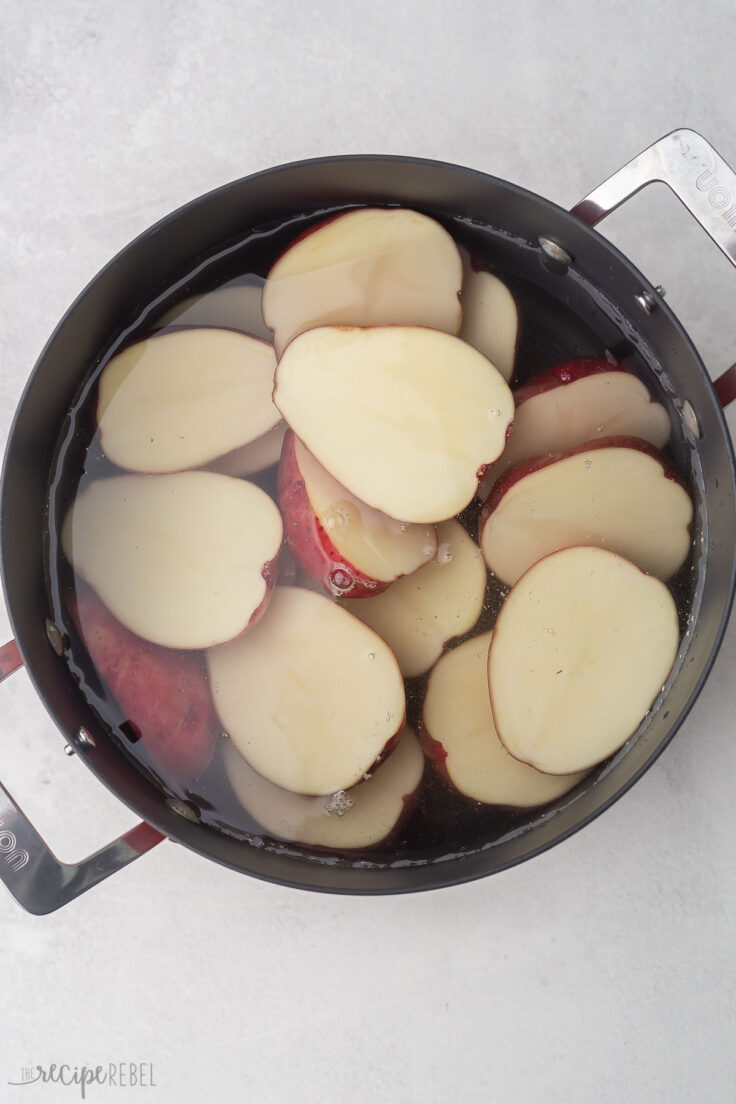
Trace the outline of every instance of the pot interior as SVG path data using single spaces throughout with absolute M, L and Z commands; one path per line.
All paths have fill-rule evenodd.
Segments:
M 21 649 L 42 697 L 64 733 L 84 725 L 95 737 L 96 747 L 84 754 L 91 768 L 144 818 L 203 854 L 259 876 L 313 888 L 352 892 L 401 891 L 464 880 L 500 869 L 554 843 L 596 815 L 627 788 L 658 754 L 681 722 L 707 674 L 725 624 L 733 585 L 734 507 L 732 452 L 723 419 L 700 361 L 678 322 L 664 306 L 646 316 L 634 297 L 649 284 L 608 243 L 564 211 L 510 184 L 450 166 L 405 159 L 347 159 L 292 165 L 230 185 L 191 204 L 139 238 L 89 286 L 59 326 L 34 371 L 11 433 L 2 488 L 4 577 L 9 608 Z M 158 320 L 175 302 L 244 276 L 258 284 L 283 246 L 310 223 L 354 203 L 397 203 L 419 209 L 443 222 L 458 243 L 495 267 L 508 283 L 520 307 L 522 329 L 514 385 L 564 359 L 609 351 L 639 375 L 670 412 L 673 428 L 670 450 L 695 502 L 692 557 L 676 580 L 675 594 L 682 616 L 682 649 L 664 693 L 626 746 L 560 801 L 531 812 L 482 807 L 452 797 L 428 767 L 418 807 L 404 834 L 387 846 L 356 854 L 310 851 L 265 835 L 255 823 L 223 812 L 205 789 L 161 790 L 110 719 L 104 698 L 85 673 L 83 655 L 62 598 L 66 569 L 58 548 L 58 532 L 92 432 L 84 399 L 107 359 L 120 345 L 155 328 Z M 42 626 L 48 615 L 65 630 L 71 649 L 71 668 L 49 649 Z M 539 246 L 539 236 L 554 239 L 574 258 L 568 267 L 550 262 Z M 200 819 L 192 822 L 173 811 L 183 799 Z M 495 611 L 492 601 L 484 615 L 490 628 Z M 83 697 L 73 676 L 87 683 Z

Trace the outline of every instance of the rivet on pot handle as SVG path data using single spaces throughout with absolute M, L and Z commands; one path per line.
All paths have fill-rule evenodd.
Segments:
M 592 227 L 649 183 L 662 182 L 668 185 L 730 261 L 736 266 L 736 174 L 711 145 L 697 132 L 687 129 L 678 129 L 661 138 L 620 169 L 572 208 L 571 212 Z M 724 407 L 736 397 L 736 363 L 713 382 L 719 398 Z
M 73 864 L 60 862 L 51 851 L 4 786 L 0 782 L 0 879 L 23 908 L 36 915 L 49 914 L 122 868 L 166 838 L 148 823 L 142 822 L 88 858 Z M 0 682 L 23 664 L 16 643 L 12 641 L 0 649 Z

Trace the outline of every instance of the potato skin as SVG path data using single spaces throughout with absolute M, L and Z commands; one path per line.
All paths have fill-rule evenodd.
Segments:
M 374 580 L 346 561 L 329 538 L 312 507 L 296 457 L 294 432 L 288 431 L 284 440 L 278 474 L 278 502 L 281 510 L 287 544 L 296 562 L 309 577 L 321 585 L 328 595 L 353 598 L 365 598 L 380 594 L 391 582 Z
M 533 473 L 557 462 L 578 454 L 605 448 L 619 447 L 631 449 L 645 453 L 661 464 L 664 476 L 687 489 L 685 482 L 667 457 L 647 441 L 633 436 L 618 435 L 596 438 L 560 452 L 521 460 L 504 472 L 494 485 L 484 505 L 479 522 L 479 541 L 481 541 L 484 527 L 488 519 L 506 494 L 516 482 Z
M 515 403 L 517 407 L 529 399 L 549 391 L 592 375 L 611 372 L 626 372 L 625 368 L 602 357 L 582 357 L 560 363 L 533 377 L 514 392 Z
M 207 768 L 212 759 L 219 730 L 202 659 L 197 653 L 173 650 L 142 640 L 118 622 L 93 591 L 85 586 L 67 601 L 80 637 L 98 673 L 117 702 L 153 762 L 163 774 L 178 781 L 190 781 Z

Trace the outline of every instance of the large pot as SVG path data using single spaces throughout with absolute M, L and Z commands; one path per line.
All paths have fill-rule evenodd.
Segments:
M 79 865 L 59 863 L 4 788 L 0 785 L 0 876 L 22 906 L 36 914 L 54 910 L 167 837 L 234 869 L 291 886 L 344 893 L 405 892 L 462 882 L 504 869 L 555 844 L 593 819 L 628 789 L 654 761 L 684 720 L 710 671 L 726 625 L 733 595 L 736 504 L 733 451 L 720 406 L 736 394 L 736 365 L 714 386 L 684 329 L 655 288 L 592 226 L 651 180 L 665 181 L 736 265 L 736 176 L 699 134 L 679 129 L 648 148 L 569 212 L 506 181 L 452 165 L 408 158 L 358 157 L 319 159 L 278 167 L 235 182 L 195 200 L 145 232 L 108 264 L 73 304 L 52 335 L 32 373 L 17 412 L 7 446 L 1 486 L 3 587 L 16 640 L 0 651 L 0 680 L 23 663 L 67 743 L 97 776 L 145 822 Z M 518 834 L 462 855 L 410 866 L 323 864 L 298 853 L 280 853 L 254 847 L 186 818 L 187 809 L 152 785 L 121 752 L 82 696 L 62 657 L 60 635 L 51 622 L 45 574 L 44 517 L 48 475 L 62 424 L 80 384 L 80 364 L 88 368 L 133 309 L 214 248 L 259 225 L 344 204 L 390 202 L 418 208 L 440 218 L 460 217 L 506 230 L 504 262 L 579 312 L 595 310 L 608 328 L 653 365 L 676 424 L 674 449 L 695 486 L 696 540 L 702 543 L 693 625 L 682 646 L 676 674 L 662 706 L 650 714 L 636 738 L 572 800 L 564 801 Z

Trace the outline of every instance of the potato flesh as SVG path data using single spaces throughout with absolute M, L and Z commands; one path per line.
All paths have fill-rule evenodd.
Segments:
M 457 334 L 462 319 L 458 296 L 462 281 L 462 263 L 453 238 L 434 220 L 409 209 L 364 208 L 342 214 L 298 239 L 271 268 L 264 288 L 262 304 L 264 318 L 274 333 L 274 344 L 279 357 L 292 339 L 307 329 L 328 325 L 380 326 L 389 324 L 420 325 Z
M 261 307 L 262 283 L 244 283 L 237 279 L 201 295 L 191 296 L 177 303 L 155 321 L 156 328 L 171 325 L 205 327 L 223 327 L 237 330 L 261 339 L 271 345 L 272 335 L 262 318 Z
M 524 459 L 564 451 L 597 438 L 611 436 L 635 436 L 661 449 L 668 441 L 671 429 L 669 415 L 661 404 L 653 401 L 645 385 L 631 373 L 617 370 L 595 374 L 549 389 L 518 404 L 515 413 L 513 430 L 505 450 L 481 484 L 479 494 L 484 500 L 498 477 L 514 464 Z
M 515 301 L 510 291 L 500 278 L 487 271 L 476 271 L 466 268 L 461 299 L 463 318 L 460 337 L 482 353 L 499 371 L 507 382 L 511 380 L 514 368 L 518 331 L 518 313 Z
M 97 415 L 103 450 L 115 464 L 130 471 L 158 473 L 171 472 L 199 467 L 260 437 L 276 425 L 281 418 L 272 401 L 273 378 L 276 361 L 272 346 L 253 337 L 223 329 L 193 328 L 162 333 L 134 344 L 115 356 L 103 370 L 99 383 Z
M 251 767 L 274 784 L 301 794 L 328 794 L 355 785 L 369 770 L 404 723 L 404 689 L 397 663 L 385 643 L 371 630 L 325 596 L 296 587 L 276 587 L 266 617 L 246 635 L 229 645 L 206 653 L 215 709 L 226 732 Z
M 366 599 L 343 601 L 342 605 L 378 633 L 393 650 L 404 678 L 415 677 L 429 670 L 440 655 L 445 642 L 470 630 L 476 623 L 482 610 L 486 581 L 486 572 L 480 549 L 457 521 L 450 520 L 437 527 L 438 550 L 434 560 L 414 574 L 396 581 L 382 594 Z
M 379 581 L 391 581 L 416 571 L 433 559 L 437 551 L 437 537 L 434 527 L 407 524 L 391 518 L 360 501 L 328 473 L 299 441 L 294 440 L 296 462 L 304 480 L 306 493 L 312 508 L 331 542 L 347 562 L 369 577 Z
M 381 842 L 393 831 L 405 807 L 405 799 L 414 794 L 421 780 L 424 767 L 424 756 L 414 733 L 405 727 L 395 750 L 364 783 L 337 794 L 309 797 L 282 789 L 268 782 L 252 769 L 230 740 L 223 746 L 223 757 L 228 778 L 236 797 L 243 807 L 268 833 L 289 841 L 336 850 L 370 847 Z
M 477 470 L 500 456 L 513 415 L 513 397 L 501 375 L 482 355 L 454 336 L 423 328 L 396 326 L 370 329 L 326 327 L 304 333 L 292 342 L 279 362 L 273 399 L 289 425 L 328 472 L 361 500 L 392 517 L 405 522 L 434 523 L 454 516 L 470 502 L 477 489 Z
M 210 466 L 210 470 L 235 477 L 242 477 L 262 471 L 278 463 L 286 430 L 286 424 L 281 420 L 274 428 L 255 440 L 215 460 Z
M 255 485 L 206 471 L 153 476 L 127 475 L 95 481 L 83 490 L 67 514 L 61 535 L 65 555 L 122 624 L 147 641 L 175 648 L 197 649 L 230 640 L 244 631 L 268 594 L 263 568 L 276 557 L 282 538 L 281 516 L 272 500 Z
M 510 487 L 482 526 L 481 546 L 488 568 L 510 586 L 535 562 L 555 550 L 582 544 L 602 545 L 632 561 L 642 569 L 666 581 L 683 565 L 689 551 L 692 502 L 682 485 L 667 477 L 659 460 L 635 448 L 616 446 L 582 450 L 522 477 Z
M 619 556 L 603 549 L 577 547 L 558 552 L 535 564 L 511 591 L 499 615 L 490 647 L 488 673 L 493 714 L 499 738 L 512 755 L 544 772 L 563 774 L 587 769 L 616 751 L 635 732 L 666 681 L 677 654 L 679 639 L 678 617 L 674 601 L 665 585 Z
M 500 742 L 494 724 L 488 685 L 488 653 L 493 633 L 487 632 L 464 642 L 440 658 L 430 674 L 423 709 L 423 723 L 428 736 L 439 743 L 446 754 L 444 769 L 456 790 L 473 800 L 486 803 L 520 807 L 529 807 L 544 804 L 564 794 L 581 780 L 583 773 L 558 776 L 544 774 L 511 756 Z

